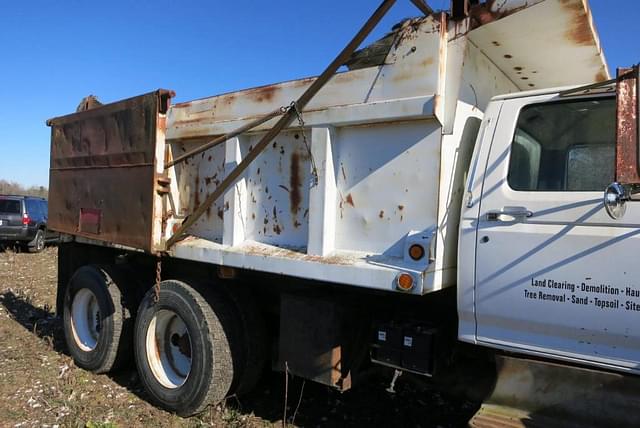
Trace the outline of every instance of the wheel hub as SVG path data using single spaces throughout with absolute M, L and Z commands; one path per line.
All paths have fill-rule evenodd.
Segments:
M 190 336 L 185 323 L 179 315 L 168 309 L 161 309 L 153 317 L 148 327 L 146 337 L 146 352 L 150 368 L 157 381 L 166 387 L 171 389 L 179 387 L 185 383 L 190 372 L 192 363 L 191 354 L 192 350 Z
M 86 352 L 94 350 L 97 345 L 101 328 L 101 324 L 99 307 L 97 299 L 93 292 L 88 289 L 83 288 L 76 293 L 73 299 L 71 307 L 71 328 L 73 337 L 76 344 L 79 348 Z

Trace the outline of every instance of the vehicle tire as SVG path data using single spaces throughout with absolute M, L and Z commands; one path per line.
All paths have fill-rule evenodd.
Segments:
M 131 355 L 132 315 L 123 290 L 124 281 L 114 279 L 117 275 L 114 268 L 89 265 L 80 268 L 75 272 L 66 288 L 63 311 L 63 322 L 66 341 L 70 353 L 76 365 L 96 373 L 106 373 L 122 365 Z
M 211 403 L 221 401 L 229 393 L 237 366 L 238 357 L 237 334 L 233 326 L 239 322 L 231 310 L 229 299 L 213 290 L 207 292 L 208 299 L 185 282 L 174 280 L 161 281 L 158 301 L 154 303 L 155 289 L 149 290 L 141 302 L 136 320 L 134 338 L 135 358 L 139 376 L 152 401 L 159 406 L 185 417 L 201 412 Z
M 226 288 L 235 305 L 241 328 L 242 340 L 242 367 L 232 392 L 238 395 L 249 393 L 255 387 L 264 371 L 267 359 L 269 346 L 268 335 L 264 319 L 254 297 L 248 288 L 239 284 L 229 284 Z
M 27 245 L 29 253 L 38 253 L 44 250 L 45 246 L 45 231 L 39 228 L 33 240 Z

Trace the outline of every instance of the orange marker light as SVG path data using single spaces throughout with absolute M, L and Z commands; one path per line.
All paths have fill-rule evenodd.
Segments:
M 396 280 L 397 284 L 397 288 L 403 291 L 408 291 L 412 289 L 414 284 L 414 282 L 413 278 L 410 274 L 404 273 L 402 273 L 398 275 Z
M 418 244 L 414 244 L 410 246 L 409 250 L 409 254 L 412 259 L 416 261 L 417 261 L 423 258 L 425 254 L 425 250 L 424 249 L 421 245 Z

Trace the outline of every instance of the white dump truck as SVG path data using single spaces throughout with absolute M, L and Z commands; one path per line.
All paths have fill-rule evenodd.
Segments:
M 472 424 L 480 426 L 517 421 L 571 420 L 577 424 L 636 423 L 636 374 L 640 373 L 640 271 L 633 254 L 639 241 L 640 207 L 631 202 L 637 187 L 637 69 L 620 71 L 617 82 L 610 77 L 586 0 L 453 1 L 451 11 L 433 12 L 423 1 L 413 1 L 424 15 L 398 23 L 383 39 L 355 50 L 394 1 L 386 0 L 322 75 L 171 105 L 172 91 L 163 90 L 52 119 L 49 225 L 64 235 L 59 250 L 58 304 L 70 353 L 79 367 L 105 373 L 134 358 L 143 385 L 155 404 L 187 416 L 228 395 L 249 391 L 267 366 L 344 390 L 357 385 L 358 373 L 373 363 L 441 380 L 456 375 L 461 359 L 485 351 L 495 359 L 496 381 Z

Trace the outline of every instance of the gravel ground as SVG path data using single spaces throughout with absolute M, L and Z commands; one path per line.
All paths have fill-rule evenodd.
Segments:
M 57 249 L 52 247 L 39 254 L 18 253 L 8 250 L 0 253 L 0 426 L 15 427 L 107 427 L 152 426 L 189 427 L 193 426 L 238 427 L 282 426 L 285 412 L 285 376 L 281 373 L 267 374 L 253 393 L 240 399 L 231 398 L 195 417 L 184 419 L 156 408 L 148 404 L 133 367 L 108 375 L 96 375 L 75 367 L 67 353 L 60 321 L 54 316 Z M 298 426 L 354 426 L 453 427 L 464 426 L 477 407 L 474 403 L 446 397 L 422 384 L 401 376 L 396 385 L 396 394 L 386 392 L 391 377 L 389 371 L 373 372 L 365 384 L 342 394 L 320 385 L 291 378 L 288 383 L 287 410 L 287 424 Z

